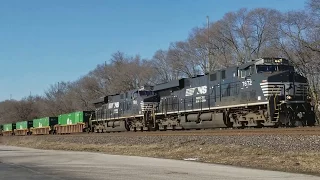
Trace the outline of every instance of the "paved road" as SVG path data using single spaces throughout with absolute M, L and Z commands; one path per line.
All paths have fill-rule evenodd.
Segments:
M 182 161 L 148 158 L 110 155 L 94 153 L 40 150 L 25 148 L 0 146 L 0 179 L 11 180 L 32 180 L 78 180 L 93 179 L 98 180 L 102 179 L 119 180 L 147 180 L 151 179 L 156 180 L 166 180 L 170 179 L 177 180 L 210 180 L 214 179 L 229 180 L 270 180 L 274 179 L 279 180 L 299 180 L 303 179 L 314 180 L 319 180 L 320 177 L 296 174 L 240 168 L 228 166 L 199 163 L 187 161 Z

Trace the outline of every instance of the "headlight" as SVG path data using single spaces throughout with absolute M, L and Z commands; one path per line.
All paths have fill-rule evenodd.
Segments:
M 287 95 L 286 98 L 287 99 L 289 100 L 293 98 L 289 95 Z

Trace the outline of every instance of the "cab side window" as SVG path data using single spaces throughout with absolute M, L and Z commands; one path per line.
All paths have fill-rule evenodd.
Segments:
M 217 76 L 215 72 L 214 74 L 211 74 L 210 77 L 210 81 L 216 81 L 217 80 Z
M 240 70 L 241 78 L 244 78 L 251 75 L 255 73 L 255 69 L 254 66 L 248 66 L 247 68 Z
M 241 78 L 245 78 L 246 76 L 246 71 L 247 70 L 243 69 L 241 71 L 240 69 Z
M 225 79 L 226 77 L 226 72 L 227 71 L 223 70 L 221 72 L 221 79 Z

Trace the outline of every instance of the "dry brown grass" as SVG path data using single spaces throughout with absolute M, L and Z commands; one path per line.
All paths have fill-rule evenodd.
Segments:
M 38 139 L 36 142 L 33 138 L 27 138 L 19 139 L 13 137 L 0 139 L 1 143 L 7 145 L 29 147 L 41 149 L 66 150 L 77 151 L 99 152 L 111 154 L 124 155 L 138 156 L 153 157 L 174 159 L 197 158 L 200 162 L 224 164 L 245 167 L 282 171 L 320 175 L 320 152 L 279 152 L 264 148 L 256 148 L 237 145 L 203 144 L 197 144 L 192 141 L 181 144 L 169 144 L 157 143 L 146 145 L 129 145 L 107 144 L 90 144 L 72 143 L 52 142 Z

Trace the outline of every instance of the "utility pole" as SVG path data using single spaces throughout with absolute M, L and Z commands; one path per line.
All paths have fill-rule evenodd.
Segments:
M 210 55 L 211 57 L 210 47 L 210 43 L 209 28 L 210 24 L 209 20 L 209 16 L 207 16 L 207 36 L 208 50 L 208 58 L 207 69 L 207 73 L 209 73 L 211 68 L 211 60 Z
M 57 93 L 60 98 L 60 82 L 58 82 L 57 87 L 58 85 Z

